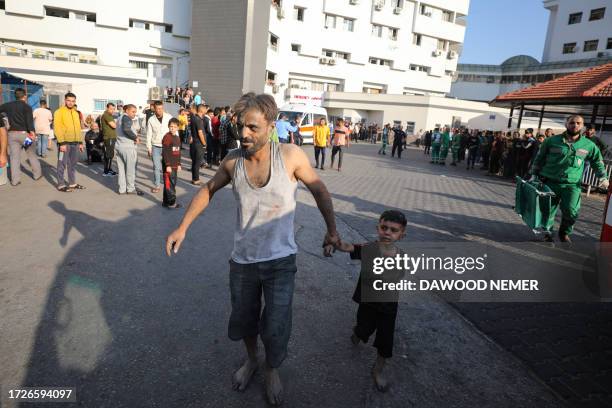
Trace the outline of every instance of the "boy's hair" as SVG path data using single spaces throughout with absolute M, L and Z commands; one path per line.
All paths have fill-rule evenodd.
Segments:
M 168 126 L 172 125 L 170 124 L 175 124 L 177 126 L 181 125 L 180 124 L 179 120 L 175 118 L 171 118 L 168 123 Z
M 407 224 L 407 220 L 405 216 L 402 212 L 395 210 L 385 210 L 381 215 L 379 219 L 379 222 L 384 221 L 392 222 L 400 224 L 405 228 Z

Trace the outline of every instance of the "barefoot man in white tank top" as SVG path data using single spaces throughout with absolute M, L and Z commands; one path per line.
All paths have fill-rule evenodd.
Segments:
M 311 166 L 307 155 L 297 145 L 272 143 L 270 139 L 277 114 L 277 107 L 272 96 L 249 93 L 241 97 L 234 109 L 238 117 L 238 126 L 241 138 L 241 147 L 230 152 L 224 159 L 215 175 L 193 198 L 179 227 L 168 236 L 166 245 L 167 255 L 178 252 L 189 226 L 208 205 L 216 191 L 231 183 L 238 205 L 234 244 L 230 262 L 230 287 L 232 308 L 228 331 L 230 339 L 244 341 L 247 353 L 246 362 L 233 374 L 233 388 L 240 391 L 245 389 L 257 367 L 257 335 L 261 338 L 265 351 L 265 391 L 270 404 L 277 405 L 282 402 L 282 388 L 278 370 L 287 353 L 287 345 L 291 331 L 291 317 L 297 247 L 294 237 L 294 219 L 297 185 L 300 180 L 311 192 L 324 219 L 327 229 L 323 244 L 326 249 L 339 242 L 330 194 Z M 262 310 L 262 292 L 265 304 Z

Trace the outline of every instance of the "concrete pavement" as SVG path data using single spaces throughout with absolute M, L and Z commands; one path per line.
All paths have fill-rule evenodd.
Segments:
M 177 225 L 183 212 L 161 208 L 161 195 L 148 194 L 152 165 L 141 152 L 137 184 L 147 193 L 144 197 L 116 195 L 114 178 L 101 178 L 101 165 L 79 165 L 78 181 L 88 189 L 66 194 L 54 190 L 48 166 L 44 168 L 46 179 L 36 182 L 26 178 L 20 188 L 0 187 L 3 204 L 0 279 L 0 383 L 5 397 L 7 386 L 76 386 L 79 407 L 169 407 L 266 406 L 259 372 L 245 393 L 231 392 L 230 377 L 243 360 L 242 345 L 228 340 L 226 330 L 229 313 L 228 265 L 236 207 L 229 187 L 218 193 L 205 215 L 195 222 L 179 255 L 169 259 L 162 253 L 165 236 Z M 374 390 L 369 373 L 376 351 L 370 346 L 353 348 L 349 340 L 357 306 L 351 301 L 359 266 L 342 253 L 329 260 L 321 256 L 320 243 L 324 233 L 323 223 L 310 194 L 300 188 L 295 232 L 299 246 L 292 336 L 289 355 L 282 368 L 287 406 L 436 407 L 555 407 L 566 404 L 516 356 L 486 336 L 453 307 L 434 296 L 423 295 L 401 305 L 397 326 L 395 356 L 388 369 L 393 388 L 385 395 Z M 530 239 L 530 233 L 509 208 L 514 188 L 505 182 L 454 169 L 430 168 L 417 150 L 409 150 L 401 162 L 377 155 L 375 145 L 353 145 L 346 155 L 342 173 L 326 170 L 321 175 L 333 194 L 339 230 L 345 239 L 357 241 L 371 240 L 378 215 L 383 208 L 403 208 L 409 217 L 408 242 L 479 238 L 506 241 Z M 178 188 L 179 200 L 186 205 L 196 189 L 188 183 L 189 173 L 182 171 Z M 593 239 L 592 219 L 586 216 L 577 227 L 577 238 Z M 583 204 L 595 214 L 603 205 L 595 199 Z M 19 406 L 4 399 L 2 406 Z

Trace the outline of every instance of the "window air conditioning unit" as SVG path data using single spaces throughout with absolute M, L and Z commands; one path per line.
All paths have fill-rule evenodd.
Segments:
M 325 57 L 320 57 L 319 60 L 320 63 L 323 64 L 327 64 L 329 63 L 329 59 Z
M 349 0 L 349 4 L 353 5 L 357 5 L 359 2 L 359 0 Z
M 277 16 L 279 19 L 283 19 L 285 17 L 284 12 L 284 11 L 281 7 L 277 8 Z
M 328 62 L 329 65 L 335 65 L 336 63 L 336 59 L 332 58 L 330 58 Z
M 432 53 L 432 54 L 434 57 L 438 57 L 442 55 L 442 51 L 440 50 L 434 50 Z
M 375 2 L 375 10 L 379 11 L 382 10 L 382 9 L 384 5 L 385 4 L 381 2 L 377 2 L 376 4 Z
M 454 51 L 449 51 L 448 55 L 448 59 L 455 59 L 457 57 L 457 53 Z
M 151 87 L 149 90 L 149 99 L 152 100 L 160 100 L 162 99 L 162 95 L 161 88 L 157 86 L 155 87 Z
M 393 14 L 399 15 L 401 13 L 402 9 L 401 7 L 395 7 L 393 12 L 395 13 Z

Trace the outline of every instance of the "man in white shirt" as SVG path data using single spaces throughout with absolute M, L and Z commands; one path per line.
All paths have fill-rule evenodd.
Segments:
M 151 190 L 152 193 L 157 193 L 161 191 L 162 177 L 162 141 L 163 137 L 168 131 L 168 123 L 172 116 L 164 111 L 163 103 L 157 100 L 154 104 L 154 115 L 150 117 L 147 123 L 146 138 L 146 145 L 149 157 L 151 157 L 153 162 L 154 176 L 154 186 Z
M 33 115 L 35 128 L 35 132 L 37 135 L 37 155 L 41 157 L 45 158 L 48 146 L 48 141 L 51 130 L 50 126 L 53 120 L 52 112 L 48 109 L 46 100 L 40 100 L 40 107 L 33 111 Z

